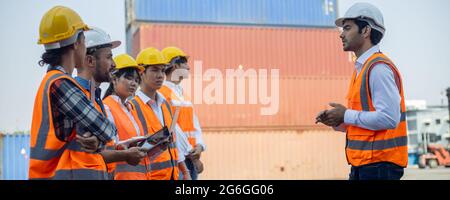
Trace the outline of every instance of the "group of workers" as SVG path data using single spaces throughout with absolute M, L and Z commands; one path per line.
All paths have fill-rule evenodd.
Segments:
M 189 75 L 188 57 L 180 48 L 168 47 L 160 51 L 155 48 L 147 48 L 141 51 L 135 59 L 125 53 L 114 57 L 111 50 L 119 46 L 120 41 L 111 41 L 109 35 L 100 29 L 88 27 L 76 12 L 66 7 L 56 6 L 44 15 L 41 22 L 39 43 L 46 47 L 40 64 L 49 66 L 35 99 L 31 132 L 30 179 L 72 179 L 159 180 L 196 179 L 203 169 L 203 165 L 199 159 L 205 148 L 199 123 L 189 99 L 183 95 L 183 90 L 179 83 Z M 401 178 L 408 163 L 404 92 L 401 76 L 393 61 L 380 51 L 379 43 L 385 34 L 384 20 L 380 11 L 373 5 L 366 3 L 356 3 L 347 11 L 343 17 L 336 20 L 336 25 L 342 28 L 341 38 L 344 51 L 353 51 L 357 58 L 347 97 L 347 106 L 335 103 L 329 105 L 334 108 L 319 112 L 316 121 L 346 133 L 346 152 L 347 162 L 351 165 L 350 180 L 385 179 L 397 180 Z M 165 127 L 170 127 L 171 138 L 167 142 L 166 147 L 149 156 L 149 149 L 138 145 L 147 137 L 160 131 Z M 109 81 L 110 85 L 102 99 L 99 84 Z M 76 78 L 71 76 L 74 69 L 78 69 Z
M 192 103 L 183 93 L 180 83 L 189 76 L 188 55 L 176 47 L 168 47 L 160 50 L 150 47 L 141 51 L 135 59 L 127 54 L 113 55 L 112 50 L 120 45 L 121 41 L 112 41 L 109 35 L 99 28 L 87 26 L 74 10 L 61 6 L 56 6 L 46 12 L 41 21 L 39 31 L 40 35 L 38 43 L 46 47 L 39 65 L 49 67 L 39 87 L 34 104 L 31 134 L 31 144 L 29 170 L 29 179 L 104 180 L 196 180 L 203 169 L 203 165 L 199 158 L 205 149 L 200 124 L 194 112 Z M 151 136 L 166 127 L 170 134 L 167 140 L 150 147 L 143 145 Z M 109 83 L 109 88 L 101 98 L 100 83 Z M 75 68 L 77 76 L 71 77 Z

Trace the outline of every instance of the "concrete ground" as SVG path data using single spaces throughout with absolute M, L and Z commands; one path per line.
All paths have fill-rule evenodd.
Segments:
M 416 166 L 412 166 L 405 169 L 405 172 L 403 177 L 402 180 L 450 180 L 450 168 L 440 167 L 433 169 L 425 168 L 427 169 L 420 169 Z

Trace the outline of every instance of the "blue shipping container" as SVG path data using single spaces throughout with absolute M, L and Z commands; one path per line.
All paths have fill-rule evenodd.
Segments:
M 337 9 L 336 0 L 131 0 L 131 4 L 129 4 L 132 8 L 127 10 L 135 13 L 127 16 L 133 16 L 134 20 L 141 21 L 157 22 L 188 23 L 225 24 L 244 25 L 273 26 L 291 26 L 314 27 L 335 27 L 334 22 L 337 15 Z
M 15 134 L 13 135 L 0 135 L 0 150 L 2 165 L 0 179 L 5 180 L 27 180 L 28 178 L 29 155 L 30 149 L 30 134 Z

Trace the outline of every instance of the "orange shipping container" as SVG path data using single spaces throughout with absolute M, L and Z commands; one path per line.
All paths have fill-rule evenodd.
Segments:
M 307 179 L 348 179 L 349 169 L 345 156 L 345 133 L 337 133 L 329 130 L 325 131 L 313 130 L 307 131 L 285 130 L 283 131 L 231 131 L 209 132 L 204 132 L 204 139 L 207 145 L 207 149 L 202 155 L 201 159 L 205 167 L 204 172 L 200 175 L 200 179 L 214 180 L 219 179 L 233 180 L 238 179 Z
M 346 76 L 352 72 L 349 54 L 343 52 L 338 29 L 298 28 L 280 28 L 233 26 L 224 26 L 177 24 L 142 24 L 135 29 L 129 30 L 136 30 L 132 36 L 132 53 L 135 57 L 139 51 L 150 46 L 161 49 L 167 46 L 178 46 L 187 52 L 190 56 L 190 65 L 195 61 L 203 61 L 203 68 L 232 69 L 242 66 L 246 68 L 267 68 L 280 69 L 280 76 Z
M 226 74 L 226 69 L 235 69 L 252 70 L 267 69 L 270 77 L 270 70 L 279 69 L 280 80 L 278 89 L 269 87 L 265 90 L 271 98 L 270 103 L 265 102 L 260 97 L 259 84 L 257 92 L 249 87 L 249 80 L 245 86 L 236 84 L 232 86 L 234 97 L 229 97 L 225 91 L 231 87 L 224 83 L 221 89 L 223 94 L 217 101 L 208 101 L 205 97 L 210 81 L 201 78 L 203 85 L 199 88 L 195 87 L 194 81 L 189 85 L 191 89 L 188 94 L 193 100 L 202 128 L 209 129 L 234 128 L 238 129 L 261 128 L 324 128 L 314 124 L 316 113 L 328 107 L 329 102 L 345 103 L 345 98 L 351 73 L 353 68 L 348 55 L 342 51 L 338 29 L 277 28 L 259 27 L 215 26 L 180 24 L 141 24 L 133 36 L 133 54 L 136 55 L 141 49 L 151 46 L 162 49 L 167 46 L 178 46 L 187 52 L 190 56 L 191 74 L 195 74 L 198 61 L 202 62 L 202 68 L 203 72 L 213 68 L 217 68 L 216 73 Z M 238 88 L 245 91 L 245 101 L 238 103 Z M 262 109 L 273 108 L 275 111 L 269 115 L 262 114 Z M 258 97 L 255 103 L 250 102 L 250 97 Z M 234 98 L 231 102 L 227 102 L 227 98 Z
M 287 77 L 279 79 L 279 88 L 268 88 L 269 103 L 263 101 L 259 96 L 259 91 L 250 90 L 248 81 L 245 86 L 240 85 L 238 86 L 245 89 L 245 104 L 237 104 L 238 88 L 237 84 L 234 85 L 234 104 L 226 104 L 226 95 L 225 93 L 221 104 L 209 104 L 205 103 L 205 99 L 199 104 L 195 104 L 195 110 L 199 118 L 202 127 L 207 129 L 228 128 L 240 128 L 238 129 L 258 128 L 323 128 L 323 126 L 314 124 L 316 114 L 322 110 L 329 108 L 328 103 L 333 102 L 340 103 L 345 105 L 345 98 L 349 82 L 349 77 Z M 268 108 L 277 110 L 271 115 L 263 115 L 262 110 Z M 194 91 L 190 93 L 195 103 L 198 99 L 197 98 L 206 96 L 205 94 L 195 95 L 195 87 Z M 250 104 L 250 96 L 257 96 L 257 104 Z M 203 88 L 208 87 L 208 84 L 203 84 Z M 224 92 L 227 89 L 223 88 Z M 203 90 L 204 94 L 207 91 Z

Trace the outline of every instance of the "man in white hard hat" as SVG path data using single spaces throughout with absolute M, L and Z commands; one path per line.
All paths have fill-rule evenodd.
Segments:
M 99 87 L 101 83 L 110 81 L 110 72 L 116 67 L 113 58 L 112 49 L 120 46 L 121 42 L 119 41 L 112 41 L 109 35 L 101 29 L 96 27 L 91 27 L 91 30 L 85 31 L 85 43 L 87 50 L 87 54 L 85 58 L 84 65 L 81 67 L 77 68 L 77 75 L 75 79 L 90 95 L 90 99 L 99 111 L 106 117 L 106 112 L 101 97 L 101 90 Z M 144 149 L 139 147 L 132 147 L 125 150 L 116 150 L 117 135 L 113 136 L 114 141 L 107 144 L 107 148 L 100 151 L 100 153 L 103 157 L 106 163 L 107 163 L 109 178 L 113 180 L 115 167 L 115 162 L 124 161 L 131 165 L 137 165 L 146 155 Z
M 379 43 L 385 34 L 385 28 L 382 13 L 373 5 L 366 3 L 356 3 L 347 11 L 343 17 L 336 20 L 336 25 L 343 28 L 341 37 L 344 51 L 353 51 L 357 58 L 354 71 L 347 96 L 347 107 L 336 103 L 330 103 L 332 109 L 323 111 L 318 114 L 316 120 L 339 131 L 346 132 L 346 158 L 351 166 L 350 180 L 398 180 L 402 177 L 408 162 L 407 147 L 407 136 L 406 131 L 404 93 L 400 73 L 391 60 L 380 51 Z

